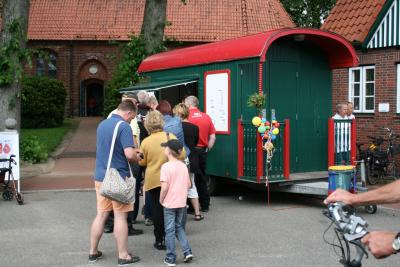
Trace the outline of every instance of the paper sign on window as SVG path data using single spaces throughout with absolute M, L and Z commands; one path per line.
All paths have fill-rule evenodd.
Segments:
M 205 100 L 205 111 L 211 118 L 214 124 L 217 134 L 230 134 L 230 70 L 221 70 L 219 71 L 211 71 L 205 73 L 205 84 L 204 88 Z

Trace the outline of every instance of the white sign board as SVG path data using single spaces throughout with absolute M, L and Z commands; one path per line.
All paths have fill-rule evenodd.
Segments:
M 20 164 L 19 155 L 19 136 L 18 132 L 0 132 L 0 158 L 3 159 L 9 159 L 11 155 L 15 155 L 14 159 L 17 163 L 17 165 L 12 164 L 12 170 L 13 176 L 15 180 L 18 180 L 18 192 L 20 188 L 19 182 L 20 176 L 20 169 L 19 162 Z M 5 161 L 7 162 L 0 162 L 0 167 L 3 168 L 8 168 L 9 166 L 9 161 Z M 8 171 L 5 177 L 6 180 L 9 179 L 9 173 Z
M 379 112 L 389 112 L 389 103 L 379 103 L 378 108 Z
M 205 73 L 205 85 L 204 89 L 205 93 L 205 111 L 211 118 L 214 124 L 217 134 L 230 134 L 230 70 L 223 70 L 221 71 L 211 71 Z

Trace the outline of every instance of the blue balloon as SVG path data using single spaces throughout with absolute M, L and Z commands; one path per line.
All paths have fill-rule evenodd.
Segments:
M 271 138 L 272 141 L 276 139 L 276 136 L 274 135 L 272 135 Z
M 262 123 L 263 123 L 267 122 L 266 118 L 262 118 Z

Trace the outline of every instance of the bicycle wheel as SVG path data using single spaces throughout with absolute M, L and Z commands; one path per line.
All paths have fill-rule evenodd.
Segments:
M 390 178 L 397 179 L 398 177 L 397 169 L 397 165 L 395 161 L 394 160 L 390 162 L 389 162 L 388 166 L 386 168 L 386 174 L 388 178 Z
M 370 185 L 374 185 L 377 184 L 381 177 L 381 175 L 379 171 L 375 171 L 375 170 L 371 168 L 366 168 L 369 170 L 365 172 L 369 172 L 369 175 L 367 176 L 367 180 Z

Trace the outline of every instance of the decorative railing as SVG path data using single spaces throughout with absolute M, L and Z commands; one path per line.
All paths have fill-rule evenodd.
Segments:
M 356 156 L 356 124 L 355 120 L 339 120 L 329 119 L 328 124 L 328 166 L 339 165 L 354 165 Z
M 238 120 L 238 179 L 261 182 L 265 181 L 265 177 L 267 176 L 267 157 L 265 151 L 262 150 L 262 141 L 260 136 L 257 132 L 257 128 L 252 125 L 251 121 L 244 121 Z M 290 145 L 289 140 L 290 136 L 289 121 L 285 120 L 284 122 L 280 122 L 280 132 L 273 142 L 275 150 L 270 163 L 270 168 L 268 171 L 268 178 L 270 181 L 277 180 L 281 180 L 289 177 L 289 170 L 290 166 L 289 161 L 289 157 Z

